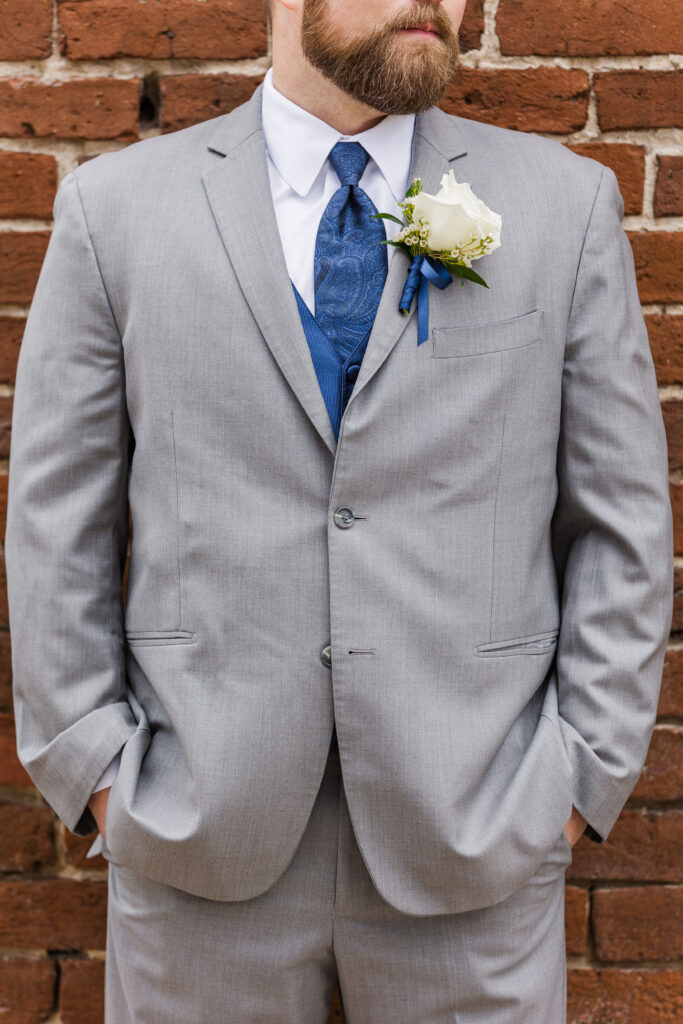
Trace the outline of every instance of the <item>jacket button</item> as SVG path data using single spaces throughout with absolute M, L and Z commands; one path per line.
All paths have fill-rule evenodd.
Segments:
M 355 519 L 353 511 L 349 507 L 340 506 L 335 511 L 333 516 L 335 524 L 342 529 L 346 529 L 353 526 Z
M 329 668 L 332 664 L 331 659 L 331 647 L 332 646 L 328 645 L 321 650 L 321 659 L 324 665 Z

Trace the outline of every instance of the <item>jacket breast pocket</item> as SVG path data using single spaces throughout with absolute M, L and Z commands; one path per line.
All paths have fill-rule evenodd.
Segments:
M 143 646 L 181 644 L 190 644 L 195 642 L 195 632 L 178 630 L 156 630 L 154 631 L 126 631 L 125 636 L 126 641 L 129 646 Z
M 558 643 L 559 629 L 554 629 L 526 637 L 520 637 L 481 644 L 475 647 L 475 654 L 480 657 L 496 657 L 514 655 L 540 655 L 548 653 L 554 650 Z
M 532 344 L 543 338 L 543 309 L 534 309 L 524 314 L 503 320 L 448 327 L 434 327 L 433 332 L 433 344 L 432 353 L 434 358 L 452 358 L 481 355 L 519 348 Z

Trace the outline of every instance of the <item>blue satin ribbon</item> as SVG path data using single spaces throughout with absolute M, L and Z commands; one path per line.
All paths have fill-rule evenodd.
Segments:
M 432 283 L 442 290 L 452 283 L 453 279 L 452 275 L 444 264 L 424 254 L 418 254 L 413 259 L 410 265 L 407 279 L 399 304 L 399 311 L 405 314 L 409 312 L 411 303 L 414 295 L 419 286 L 417 305 L 418 331 L 418 346 L 427 340 L 429 332 L 428 307 L 428 283 Z

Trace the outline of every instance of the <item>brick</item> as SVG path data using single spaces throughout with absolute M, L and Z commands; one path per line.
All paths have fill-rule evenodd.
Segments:
M 669 647 L 666 652 L 658 712 L 660 716 L 674 716 L 683 717 L 683 648 L 679 649 Z M 672 485 L 672 490 L 683 493 L 683 485 Z
M 344 1017 L 342 1012 L 338 984 L 334 990 L 331 1008 L 327 1023 L 328 1024 L 344 1024 Z
M 50 810 L 45 806 L 36 806 L 7 801 L 0 801 L 0 871 L 36 871 L 45 864 L 52 863 L 55 859 L 53 819 Z
M 86 854 L 97 836 L 93 834 L 86 837 L 77 836 L 67 829 L 63 834 L 68 860 L 72 866 L 90 871 L 95 870 L 108 870 L 108 861 L 99 854 L 86 859 Z
M 683 303 L 683 232 L 659 231 L 627 232 L 633 252 L 640 302 L 645 303 Z
M 8 628 L 9 622 L 9 613 L 7 596 L 6 573 L 6 568 L 4 555 L 4 551 L 0 556 L 0 630 Z M 0 399 L 0 408 L 2 403 Z
M 15 384 L 16 370 L 20 346 L 26 324 L 26 317 L 4 316 L 0 315 L 0 384 Z
M 683 570 L 679 567 L 675 565 L 674 572 L 674 594 L 672 623 L 671 628 L 672 632 L 678 632 L 683 630 Z
M 5 955 L 0 958 L 0 1019 L 5 1024 L 43 1024 L 51 1016 L 56 982 L 56 963 L 48 959 L 24 959 L 13 956 Z
M 66 139 L 136 139 L 140 136 L 138 123 L 141 82 L 138 78 L 122 79 L 110 78 L 77 79 L 49 84 L 33 79 L 0 79 L 0 135 L 11 137 L 48 137 Z
M 646 886 L 612 890 L 598 890 L 593 893 L 591 917 L 597 958 L 602 961 L 674 960 L 683 955 L 683 888 L 675 886 Z
M 481 35 L 484 30 L 484 11 L 483 0 L 468 0 L 458 32 L 458 36 L 461 52 L 479 49 L 481 45 Z
M 12 676 L 11 653 L 11 638 L 9 632 L 0 630 L 0 711 L 11 711 L 12 701 Z M 7 475 L 0 478 L 4 492 L 4 515 L 6 520 Z
M 25 232 L 5 231 L 0 233 L 0 302 L 11 303 L 30 303 L 32 298 L 47 248 L 50 235 L 50 231 Z
M 683 215 L 683 156 L 665 155 L 659 155 L 657 161 L 657 173 L 653 207 L 655 217 Z
M 603 131 L 632 128 L 657 128 L 678 127 L 683 121 L 683 71 L 652 71 L 624 70 L 595 74 L 594 89 L 596 98 L 599 124 Z
M 57 165 L 54 157 L 46 154 L 5 151 L 0 153 L 0 217 L 36 217 L 44 219 L 52 219 L 52 208 L 57 186 Z
M 654 730 L 644 768 L 632 795 L 634 799 L 649 801 L 669 801 L 683 798 L 683 728 L 670 725 L 657 725 Z
M 568 1024 L 679 1024 L 683 1017 L 683 973 L 675 970 L 571 969 L 568 973 Z
M 59 997 L 60 1021 L 64 1024 L 102 1024 L 104 1012 L 104 977 L 105 965 L 103 960 L 78 960 L 68 959 L 61 962 L 61 971 Z
M 673 39 L 683 37 L 683 6 L 670 0 L 650 0 L 642 4 L 616 3 L 612 0 L 576 0 L 571 4 L 548 4 L 542 0 L 506 0 L 497 7 L 496 29 L 500 42 L 501 54 L 521 54 L 577 56 L 629 55 L 671 53 Z
M 0 713 L 0 786 L 16 786 L 21 787 L 34 785 L 18 758 L 17 752 L 15 723 L 12 715 L 7 713 Z
M 678 556 L 683 554 L 683 485 L 670 483 L 669 488 L 673 519 L 674 545 L 674 555 Z M 660 710 L 660 714 L 668 713 Z M 662 695 L 664 692 L 664 685 L 662 688 Z M 674 713 L 681 715 L 680 711 Z
M 565 926 L 567 955 L 581 955 L 586 953 L 587 945 L 589 902 L 589 898 L 587 890 L 573 886 L 567 886 L 565 890 Z
M 663 386 L 683 383 L 683 315 L 649 314 L 644 317 L 648 334 L 659 386 Z
M 528 69 L 497 69 L 459 68 L 438 106 L 448 113 L 522 131 L 565 133 L 578 130 L 584 126 L 588 114 L 589 82 L 587 74 L 583 70 L 543 67 Z
M 6 630 L 9 626 L 9 607 L 7 603 L 7 572 L 5 566 L 5 557 L 3 552 L 0 556 L 0 630 Z
M 624 215 L 634 215 L 642 212 L 645 171 L 645 147 L 633 144 L 591 142 L 567 145 L 567 148 L 580 155 L 594 159 L 613 170 L 617 177 L 619 186 L 624 202 Z
M 683 811 L 677 810 L 662 811 L 626 809 L 622 813 L 605 842 L 598 845 L 582 837 L 573 849 L 573 861 L 567 872 L 568 881 L 598 881 L 683 882 L 683 865 L 680 854 L 683 844 Z
M 78 167 L 101 154 L 97 152 L 92 152 L 85 154 L 78 154 L 76 158 L 76 163 Z M 101 151 L 106 153 L 106 150 Z
M 107 881 L 82 881 L 60 878 L 42 879 L 0 881 L 0 946 L 7 946 L 56 950 L 105 949 L 106 940 Z
M 0 61 L 16 61 L 47 58 L 52 53 L 52 4 L 41 0 L 4 0 L 0 6 Z
M 183 0 L 94 0 L 59 0 L 58 9 L 60 54 L 73 60 L 100 59 L 130 56 L 152 59 L 233 59 L 262 57 L 267 53 L 266 18 L 266 0 L 204 0 L 200 3 Z
M 670 471 L 674 471 L 683 467 L 683 435 L 681 431 L 683 427 L 683 402 L 673 399 L 660 402 L 667 436 L 668 459 Z M 677 628 L 672 625 L 672 629 Z
M 227 113 L 248 100 L 263 79 L 263 75 L 252 76 L 226 73 L 219 75 L 198 74 L 168 75 L 160 79 L 161 106 L 160 124 L 163 133 L 171 132 L 208 119 Z
M 0 396 L 0 457 L 5 458 L 9 457 L 10 451 L 10 443 L 12 410 L 13 400 L 12 396 Z

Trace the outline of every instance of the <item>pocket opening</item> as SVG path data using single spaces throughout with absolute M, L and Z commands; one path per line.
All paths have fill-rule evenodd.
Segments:
M 462 325 L 435 327 L 433 331 L 433 342 L 432 355 L 437 358 L 453 358 L 482 355 L 489 355 L 517 348 L 522 348 L 535 343 L 544 338 L 544 310 L 538 308 L 521 315 L 502 320 Z
M 475 647 L 475 653 L 479 656 L 504 656 L 512 654 L 543 654 L 551 650 L 557 645 L 560 628 L 531 636 L 514 638 L 482 644 Z
M 193 631 L 175 630 L 161 630 L 147 631 L 139 630 L 127 630 L 125 633 L 125 639 L 128 645 L 133 646 L 154 645 L 186 644 L 195 642 L 195 634 Z

